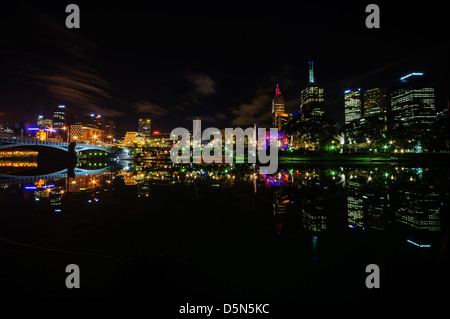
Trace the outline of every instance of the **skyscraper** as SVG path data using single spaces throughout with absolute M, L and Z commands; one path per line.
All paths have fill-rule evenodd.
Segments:
M 364 91 L 363 104 L 363 116 L 368 117 L 385 113 L 387 110 L 389 102 L 389 98 L 387 90 L 384 88 L 375 88 Z
M 423 83 L 423 73 L 412 73 L 405 76 L 400 79 L 401 83 L 399 87 L 391 93 L 391 119 L 393 122 L 393 130 L 401 128 L 405 130 L 413 130 L 417 133 L 431 130 L 432 126 L 436 122 L 435 101 L 435 93 L 433 88 Z
M 344 99 L 345 107 L 344 105 L 345 113 L 345 124 L 348 124 L 353 121 L 361 118 L 361 89 L 356 89 L 352 90 L 346 90 L 344 93 Z
M 56 129 L 62 129 L 65 125 L 66 124 L 65 119 L 65 106 L 63 105 L 59 105 L 55 111 L 53 113 L 53 128 Z
M 285 100 L 283 96 L 280 91 L 278 84 L 277 83 L 275 91 L 275 95 L 272 101 L 272 114 L 273 126 L 278 128 L 280 131 L 281 129 L 280 125 L 281 126 L 279 117 L 283 114 L 285 113 Z
M 317 84 L 314 77 L 313 62 L 309 62 L 309 82 L 307 86 L 301 91 L 301 111 L 303 115 L 310 114 L 320 115 L 323 113 L 324 95 L 324 89 Z
M 148 136 L 150 136 L 152 135 L 151 128 L 151 119 L 139 119 L 138 126 L 138 133 Z
M 105 138 L 107 138 L 109 142 L 110 141 L 115 138 L 115 129 L 116 129 L 114 120 L 106 119 L 108 120 L 105 120 L 104 130 L 105 132 Z

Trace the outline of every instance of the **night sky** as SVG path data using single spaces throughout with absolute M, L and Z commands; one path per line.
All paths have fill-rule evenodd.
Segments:
M 277 82 L 286 99 L 288 113 L 298 113 L 300 91 L 308 82 L 308 61 L 314 61 L 315 78 L 325 88 L 326 114 L 338 122 L 343 122 L 343 91 L 350 88 L 392 87 L 402 75 L 412 72 L 423 72 L 437 91 L 436 108 L 443 109 L 448 104 L 449 72 L 448 12 L 442 2 L 396 1 L 396 5 L 384 1 L 373 2 L 380 6 L 381 29 L 367 29 L 365 8 L 371 1 L 334 1 L 330 3 L 316 1 L 233 3 L 222 1 L 176 3 L 169 1 L 75 1 L 54 3 L 15 1 L 3 4 L 0 14 L 0 121 L 35 122 L 40 110 L 48 115 L 59 103 L 76 109 L 79 114 L 95 112 L 115 119 L 119 138 L 126 131 L 137 130 L 137 118 L 152 117 L 154 130 L 169 132 L 177 126 L 191 128 L 194 116 L 204 120 L 204 125 L 221 128 L 238 126 L 245 127 L 256 123 L 268 125 L 271 117 L 271 102 Z M 65 7 L 71 3 L 80 5 L 81 29 L 67 29 Z

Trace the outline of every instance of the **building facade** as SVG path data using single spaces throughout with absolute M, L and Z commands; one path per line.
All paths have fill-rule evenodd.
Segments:
M 139 119 L 138 124 L 138 133 L 142 134 L 146 136 L 150 136 L 152 135 L 151 126 L 151 119 Z
M 300 112 L 305 115 L 313 113 L 317 115 L 323 113 L 324 105 L 324 89 L 317 84 L 314 77 L 313 62 L 309 62 L 309 82 L 307 86 L 301 91 L 301 107 Z
M 283 96 L 280 91 L 278 84 L 276 86 L 275 95 L 273 99 L 272 100 L 272 121 L 273 127 L 277 127 L 279 131 L 280 129 L 281 131 L 281 118 L 280 118 L 282 114 L 285 114 L 285 100 Z
M 393 129 L 412 130 L 416 131 L 419 135 L 425 132 L 430 131 L 433 125 L 436 121 L 435 98 L 435 93 L 434 88 L 425 84 L 422 79 L 423 73 L 412 73 L 401 78 L 401 84 L 391 93 L 391 111 L 390 116 L 392 123 Z
M 375 88 L 369 89 L 364 91 L 363 98 L 363 116 L 368 117 L 382 114 L 387 112 L 388 107 L 390 102 L 388 93 L 387 89 L 383 88 Z
M 76 124 L 77 125 L 71 125 L 70 127 L 69 138 L 70 142 L 87 143 L 95 143 L 99 141 L 103 141 L 104 139 L 104 131 L 100 129 L 90 127 Z
M 356 120 L 360 119 L 362 116 L 362 112 L 361 108 L 362 106 L 361 93 L 361 89 L 356 89 L 352 90 L 346 90 L 344 94 L 344 100 L 345 120 L 345 124 L 348 124 L 353 121 Z

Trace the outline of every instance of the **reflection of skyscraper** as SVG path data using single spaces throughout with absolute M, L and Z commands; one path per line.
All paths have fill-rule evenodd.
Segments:
M 388 185 L 379 181 L 371 171 L 359 169 L 352 172 L 348 178 L 347 185 L 347 206 L 348 226 L 351 228 L 367 228 L 380 230 L 384 229 L 388 223 L 388 219 L 390 210 L 389 191 Z M 381 170 L 378 174 L 382 176 Z
M 325 230 L 327 227 L 327 217 L 325 211 L 325 206 L 328 200 L 327 192 L 328 186 L 324 185 L 321 180 L 321 176 L 314 171 L 310 173 L 306 172 L 301 186 L 305 185 L 305 189 L 299 199 L 301 206 L 303 207 L 302 212 L 302 219 L 304 228 L 315 233 Z
M 272 115 L 273 125 L 274 127 L 278 127 L 279 130 L 281 130 L 281 126 L 279 118 L 281 115 L 285 113 L 285 100 L 279 89 L 278 84 L 277 84 L 276 88 L 275 95 L 272 101 Z
M 274 191 L 274 196 L 273 211 L 274 215 L 278 214 L 282 214 L 286 213 L 286 204 L 288 204 L 289 203 L 288 194 L 284 192 L 282 188 L 279 188 Z
M 317 84 L 314 77 L 313 62 L 309 62 L 309 82 L 307 86 L 301 91 L 301 111 L 303 115 L 309 114 L 322 115 L 323 111 L 324 99 L 324 89 Z
M 363 209 L 363 201 L 361 191 L 362 193 L 362 182 L 358 180 L 358 178 L 353 176 L 347 180 L 347 208 L 348 222 L 348 226 L 352 228 L 363 227 L 363 216 L 364 218 Z
M 344 99 L 345 103 L 344 107 L 345 111 L 345 124 L 347 124 L 353 121 L 361 118 L 361 89 L 357 89 L 353 90 L 346 90 L 344 94 Z
M 427 230 L 432 231 L 438 231 L 441 229 L 440 210 L 440 202 L 439 193 L 426 185 L 423 187 L 398 190 L 398 197 L 399 201 L 395 214 L 397 221 L 413 229 Z
M 137 196 L 140 198 L 145 197 L 149 197 L 150 191 L 150 181 L 145 181 L 137 185 Z

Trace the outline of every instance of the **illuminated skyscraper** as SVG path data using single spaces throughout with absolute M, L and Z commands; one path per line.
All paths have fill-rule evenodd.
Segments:
M 431 130 L 432 126 L 436 122 L 435 99 L 435 93 L 433 88 L 423 83 L 423 73 L 412 73 L 405 76 L 400 79 L 401 83 L 400 87 L 393 91 L 391 95 L 391 118 L 393 121 L 393 130 L 401 128 L 407 130 L 413 130 L 418 133 Z
M 138 133 L 142 134 L 146 136 L 150 136 L 152 135 L 151 128 L 151 119 L 139 119 L 138 126 Z
M 368 117 L 381 114 L 386 113 L 389 102 L 389 98 L 387 90 L 384 88 L 375 88 L 364 91 L 363 117 Z
M 347 124 L 357 119 L 361 119 L 361 89 L 356 89 L 354 90 L 347 90 L 346 89 L 344 98 L 345 102 L 345 124 Z
M 309 82 L 307 86 L 301 91 L 301 111 L 304 115 L 312 113 L 316 115 L 323 115 L 324 93 L 324 89 L 317 84 L 314 77 L 313 62 L 309 62 Z
M 106 120 L 105 121 L 104 129 L 105 135 L 109 142 L 115 137 L 115 121 L 113 120 L 108 120 L 110 119 Z
M 63 105 L 59 105 L 55 111 L 53 113 L 53 128 L 56 129 L 62 129 L 65 125 L 66 124 L 65 119 L 65 106 Z
M 275 95 L 272 101 L 272 115 L 273 125 L 274 127 L 278 127 L 279 130 L 281 130 L 280 123 L 279 119 L 280 115 L 285 113 L 285 100 L 283 96 L 280 91 L 278 84 L 276 86 Z

